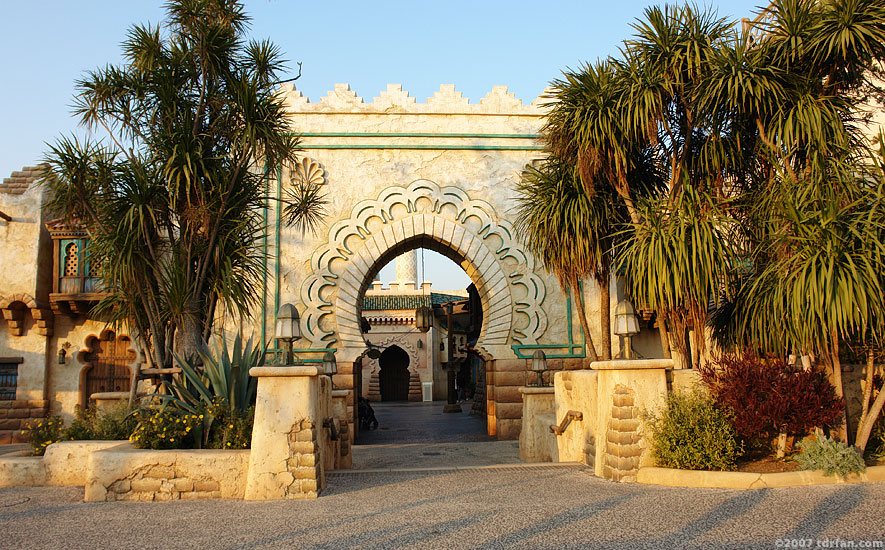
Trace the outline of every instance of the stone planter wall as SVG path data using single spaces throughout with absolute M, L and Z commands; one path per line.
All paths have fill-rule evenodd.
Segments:
M 127 443 L 107 450 L 92 452 L 89 457 L 85 496 L 87 502 L 124 500 L 143 501 L 153 501 L 208 498 L 227 498 L 242 499 L 244 494 L 250 451 L 210 450 L 137 450 Z

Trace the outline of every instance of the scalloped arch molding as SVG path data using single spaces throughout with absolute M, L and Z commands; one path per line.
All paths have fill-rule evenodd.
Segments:
M 360 328 L 361 300 L 372 278 L 385 263 L 400 253 L 423 244 L 447 255 L 465 268 L 480 294 L 484 315 L 483 326 L 476 347 L 488 355 L 501 357 L 511 339 L 519 344 L 535 344 L 547 328 L 547 317 L 541 305 L 547 293 L 543 281 L 535 274 L 536 260 L 516 238 L 511 223 L 498 217 L 492 205 L 484 201 L 470 198 L 464 190 L 453 186 L 441 187 L 429 180 L 418 180 L 405 187 L 391 187 L 383 190 L 375 200 L 362 201 L 355 206 L 349 219 L 339 221 L 330 229 L 328 242 L 315 251 L 310 262 L 311 273 L 302 284 L 302 298 L 306 308 L 302 316 L 302 332 L 314 348 L 335 345 L 339 361 L 353 361 L 366 349 Z M 333 323 L 321 322 L 327 315 L 333 315 Z

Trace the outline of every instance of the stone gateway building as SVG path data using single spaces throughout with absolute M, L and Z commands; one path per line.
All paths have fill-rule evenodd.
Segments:
M 482 364 L 488 433 L 504 440 L 519 436 L 527 362 L 536 349 L 544 350 L 553 369 L 577 369 L 584 364 L 583 339 L 571 300 L 515 235 L 513 221 L 517 181 L 523 168 L 543 157 L 538 137 L 544 111 L 542 97 L 525 105 L 500 85 L 474 104 L 448 84 L 422 103 L 394 84 L 368 102 L 342 83 L 318 101 L 310 101 L 291 85 L 281 88 L 294 132 L 301 135 L 303 152 L 297 164 L 272 175 L 267 181 L 269 199 L 266 204 L 268 275 L 252 330 L 264 341 L 272 341 L 276 314 L 282 304 L 291 303 L 299 310 L 303 338 L 294 344 L 300 361 L 318 362 L 326 351 L 333 350 L 340 370 L 333 380 L 336 388 L 349 390 L 347 402 L 351 422 L 356 395 L 370 396 L 383 353 L 394 347 L 404 354 L 413 397 L 429 381 L 433 400 L 443 398 L 442 380 L 432 367 L 442 331 L 419 337 L 407 308 L 379 303 L 385 291 L 372 285 L 380 269 L 400 255 L 421 248 L 440 252 L 465 270 L 475 287 L 474 309 L 482 308 L 474 339 L 463 346 Z M 47 219 L 44 190 L 36 184 L 37 168 L 24 168 L 0 184 L 0 364 L 0 443 L 14 439 L 25 418 L 57 413 L 70 418 L 76 406 L 128 392 L 133 369 L 141 360 L 140 348 L 127 333 L 115 333 L 88 313 L 103 291 L 84 255 L 89 240 L 82 231 Z M 329 199 L 325 224 L 316 235 L 303 235 L 282 223 L 279 198 L 298 179 L 321 184 Z M 599 294 L 594 282 L 583 285 L 592 330 L 598 331 Z M 659 339 L 651 333 L 633 343 L 645 357 L 661 357 Z M 419 299 L 426 293 L 419 281 L 401 281 L 396 293 Z M 619 300 L 618 286 L 613 283 L 610 308 Z M 381 358 L 370 358 L 367 353 L 374 348 L 382 352 Z

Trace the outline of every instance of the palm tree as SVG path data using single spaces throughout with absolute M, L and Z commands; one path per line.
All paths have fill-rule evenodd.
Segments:
M 523 173 L 518 189 L 516 228 L 529 248 L 541 261 L 546 269 L 555 275 L 564 291 L 574 295 L 590 361 L 595 361 L 601 358 L 594 344 L 585 309 L 581 281 L 589 277 L 596 281 L 603 297 L 600 302 L 602 315 L 602 359 L 610 359 L 611 344 L 608 317 L 608 286 L 611 270 L 611 246 L 613 220 L 618 214 L 605 190 L 601 189 L 591 197 L 578 183 L 571 167 L 555 159 L 549 159 L 539 168 L 529 166 Z
M 284 107 L 273 87 L 284 65 L 278 49 L 270 42 L 245 41 L 249 19 L 240 3 L 229 0 L 172 0 L 166 4 L 167 18 L 164 26 L 134 25 L 123 44 L 124 64 L 90 71 L 76 84 L 75 113 L 86 128 L 106 131 L 108 143 L 62 138 L 50 149 L 45 180 L 53 195 L 49 208 L 84 225 L 91 238 L 90 262 L 101 265 L 105 288 L 112 294 L 96 308 L 114 322 L 126 322 L 137 332 L 154 367 L 172 368 L 172 350 L 191 356 L 210 335 L 219 302 L 231 313 L 248 314 L 261 296 L 260 283 L 266 274 L 259 240 L 263 236 L 266 176 L 282 165 L 294 161 L 299 140 L 290 133 Z M 317 218 L 306 216 L 308 226 Z

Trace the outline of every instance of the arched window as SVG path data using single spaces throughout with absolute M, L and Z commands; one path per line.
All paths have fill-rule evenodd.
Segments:
M 71 242 L 66 246 L 65 250 L 63 272 L 63 276 L 70 277 L 75 277 L 79 276 L 79 269 L 78 242 Z

